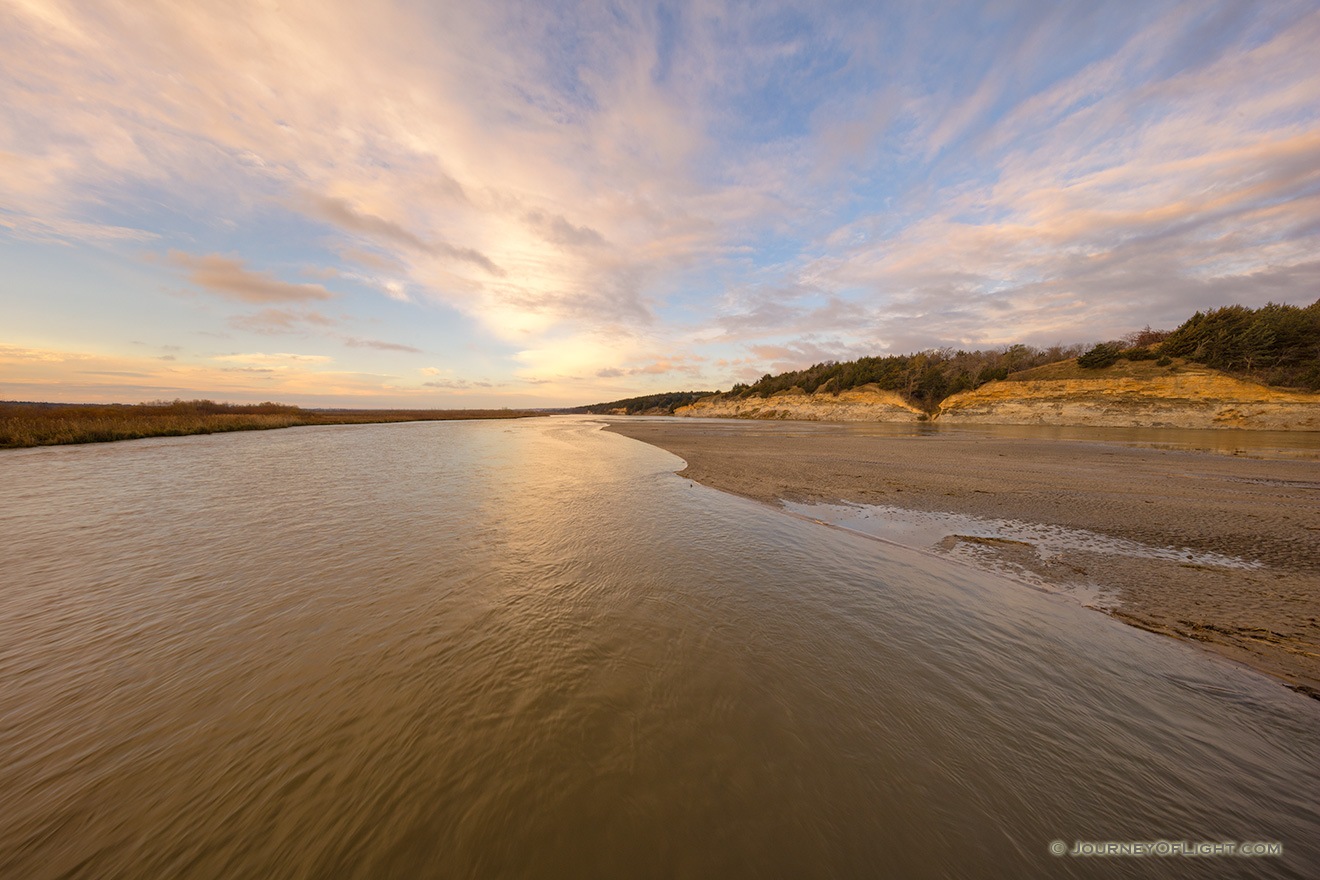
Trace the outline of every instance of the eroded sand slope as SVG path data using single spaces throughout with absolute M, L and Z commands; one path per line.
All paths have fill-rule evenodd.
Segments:
M 1174 372 L 1135 369 L 1126 375 L 1109 370 L 1096 372 L 1095 378 L 1078 376 L 1081 371 L 1070 365 L 1052 365 L 1020 374 L 1012 380 L 990 383 L 976 390 L 953 395 L 942 403 L 937 419 L 948 424 L 1030 424 L 1095 426 L 1201 428 L 1244 428 L 1262 430 L 1320 430 L 1320 395 L 1281 390 L 1245 382 L 1204 367 L 1183 364 Z
M 836 396 L 828 393 L 808 394 L 796 388 L 763 398 L 708 397 L 675 411 L 675 416 L 696 417 L 826 421 L 913 422 L 926 417 L 922 411 L 901 398 L 898 394 L 867 385 L 845 391 Z

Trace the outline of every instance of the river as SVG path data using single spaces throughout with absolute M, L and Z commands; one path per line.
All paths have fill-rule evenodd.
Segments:
M 993 575 L 816 524 L 679 479 L 673 455 L 611 433 L 586 416 L 511 421 L 335 426 L 0 452 L 0 876 L 20 878 L 746 877 L 1313 876 L 1320 861 L 1320 705 L 1259 675 Z M 1050 854 L 1052 841 L 1277 842 L 1283 855 L 1123 858 Z

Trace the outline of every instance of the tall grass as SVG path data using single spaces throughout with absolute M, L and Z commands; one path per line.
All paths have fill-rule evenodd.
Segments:
M 427 420 L 514 418 L 538 414 L 511 410 L 359 410 L 315 411 L 274 403 L 239 405 L 203 400 L 185 401 L 177 400 L 125 405 L 0 404 L 0 448 L 113 441 L 158 436 L 176 436 L 246 430 L 260 430 L 306 425 L 350 424 Z

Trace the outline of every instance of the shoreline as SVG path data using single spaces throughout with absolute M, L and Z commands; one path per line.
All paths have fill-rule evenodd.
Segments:
M 1099 440 L 1030 439 L 962 434 L 868 434 L 854 426 L 788 422 L 723 425 L 706 421 L 609 421 L 606 430 L 668 450 L 688 463 L 679 476 L 840 528 L 966 563 L 1036 588 L 1067 595 L 1128 625 L 1198 644 L 1219 655 L 1275 677 L 1298 692 L 1320 699 L 1320 463 L 1298 459 L 1263 459 L 1127 445 Z

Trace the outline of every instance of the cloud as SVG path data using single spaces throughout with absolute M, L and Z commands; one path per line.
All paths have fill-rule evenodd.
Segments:
M 671 356 L 659 358 L 624 368 L 614 367 L 599 369 L 595 374 L 597 378 L 613 378 L 643 376 L 656 376 L 674 373 L 679 373 L 691 376 L 699 376 L 702 371 L 701 363 L 708 359 L 702 356 L 694 354 L 676 354 Z
M 743 213 L 735 198 L 704 205 L 683 203 L 687 194 L 708 201 L 707 189 L 689 179 L 701 129 L 700 104 L 666 90 L 684 85 L 681 48 L 669 53 L 670 87 L 652 81 L 658 24 L 646 10 L 630 10 L 621 20 L 589 7 L 564 10 L 584 32 L 598 34 L 569 83 L 554 66 L 566 60 L 547 50 L 563 33 L 560 17 L 496 4 L 433 15 L 422 9 L 387 4 L 372 13 L 334 2 L 314 14 L 244 3 L 222 15 L 206 8 L 157 8 L 143 13 L 151 28 L 132 27 L 94 4 L 65 11 L 59 20 L 15 11 L 7 48 L 15 48 L 13 87 L 1 95 L 36 141 L 67 147 L 31 155 L 27 201 L 53 214 L 95 210 L 99 198 L 128 208 L 143 201 L 143 184 L 181 213 L 242 221 L 282 204 L 332 226 L 340 239 L 326 244 L 374 270 L 405 275 L 409 290 L 458 308 L 501 336 L 567 325 L 587 330 L 614 321 L 646 322 L 652 317 L 645 288 L 672 266 L 724 247 L 714 214 Z M 32 100 L 37 95 L 81 95 L 82 100 Z M 381 290 L 403 297 L 402 278 Z M 23 47 L 47 45 L 41 57 Z
M 266 334 L 293 333 L 309 325 L 324 327 L 332 326 L 337 322 L 313 310 L 294 311 L 285 309 L 268 308 L 251 315 L 234 316 L 229 319 L 230 325 L 236 329 L 252 332 Z
M 160 238 L 159 234 L 144 230 L 114 225 L 84 222 L 76 220 L 33 216 L 20 213 L 0 213 L 0 226 L 9 230 L 16 238 L 40 243 L 79 241 L 104 243 L 123 242 L 145 242 Z
M 387 255 L 348 245 L 337 248 L 340 257 L 378 271 L 398 274 L 406 271 L 406 267 L 399 261 Z
M 51 351 L 47 348 L 27 348 L 20 346 L 6 346 L 0 343 L 0 363 L 20 363 L 20 361 L 46 361 L 46 363 L 60 363 L 70 357 L 65 352 Z
M 292 353 L 242 353 L 212 357 L 212 360 L 229 363 L 235 363 L 282 369 L 297 366 L 306 366 L 330 363 L 332 358 L 320 355 L 308 355 Z
M 731 294 L 723 314 L 712 322 L 712 334 L 709 338 L 724 341 L 742 341 L 763 338 L 767 335 L 778 335 L 787 327 L 797 334 L 851 332 L 861 331 L 874 322 L 874 310 L 859 302 L 836 295 L 824 293 L 824 289 L 799 284 L 791 285 L 743 288 Z
M 81 375 L 102 376 L 108 376 L 122 378 L 130 378 L 137 379 L 150 378 L 152 374 L 143 372 L 133 371 L 97 370 L 78 370 L 77 373 Z
M 385 351 L 394 351 L 416 353 L 421 353 L 421 349 L 403 344 L 356 337 L 344 337 L 344 344 L 351 347 L 370 348 Z
M 345 229 L 393 242 L 429 254 L 448 257 L 477 265 L 492 275 L 501 276 L 507 274 L 487 256 L 473 248 L 456 246 L 445 241 L 427 241 L 394 222 L 356 210 L 344 199 L 322 196 L 309 195 L 307 199 L 310 211 L 314 215 Z
M 194 284 L 224 298 L 247 303 L 275 303 L 330 299 L 336 295 L 318 284 L 292 283 L 281 281 L 269 272 L 252 271 L 245 268 L 241 258 L 210 254 L 199 257 L 171 249 L 166 258 L 169 263 L 189 271 L 189 280 Z
M 575 226 L 561 215 L 554 214 L 548 215 L 538 211 L 532 211 L 525 215 L 525 219 L 529 226 L 550 243 L 566 247 L 583 248 L 599 247 L 605 245 L 605 240 L 599 232 L 586 226 Z
M 759 344 L 747 346 L 752 357 L 736 361 L 731 365 L 741 365 L 736 372 L 740 378 L 756 378 L 768 371 L 779 372 L 803 369 L 818 363 L 846 361 L 876 354 L 879 346 L 836 337 L 823 339 L 810 335 L 775 344 Z
M 1306 70 L 1300 45 L 1320 37 L 1320 13 L 1312 12 L 1268 37 L 1247 39 L 1216 26 L 1215 46 L 1195 65 L 1163 63 L 1186 48 L 1188 7 L 1179 7 L 1084 68 L 1012 103 L 997 116 L 969 112 L 959 136 L 977 145 L 960 156 L 965 168 L 961 182 L 913 190 L 898 216 L 864 215 L 831 233 L 830 245 L 789 270 L 789 278 L 838 295 L 853 307 L 851 316 L 821 314 L 821 322 L 800 301 L 761 293 L 746 297 L 720 319 L 730 335 L 743 330 L 749 337 L 811 321 L 810 329 L 880 340 L 900 348 L 1095 339 L 1120 334 L 1146 323 L 1171 325 L 1199 308 L 1236 302 L 1258 305 L 1270 298 L 1309 301 L 1298 271 L 1316 251 L 1320 196 L 1320 133 L 1314 108 L 1320 105 L 1320 84 Z

